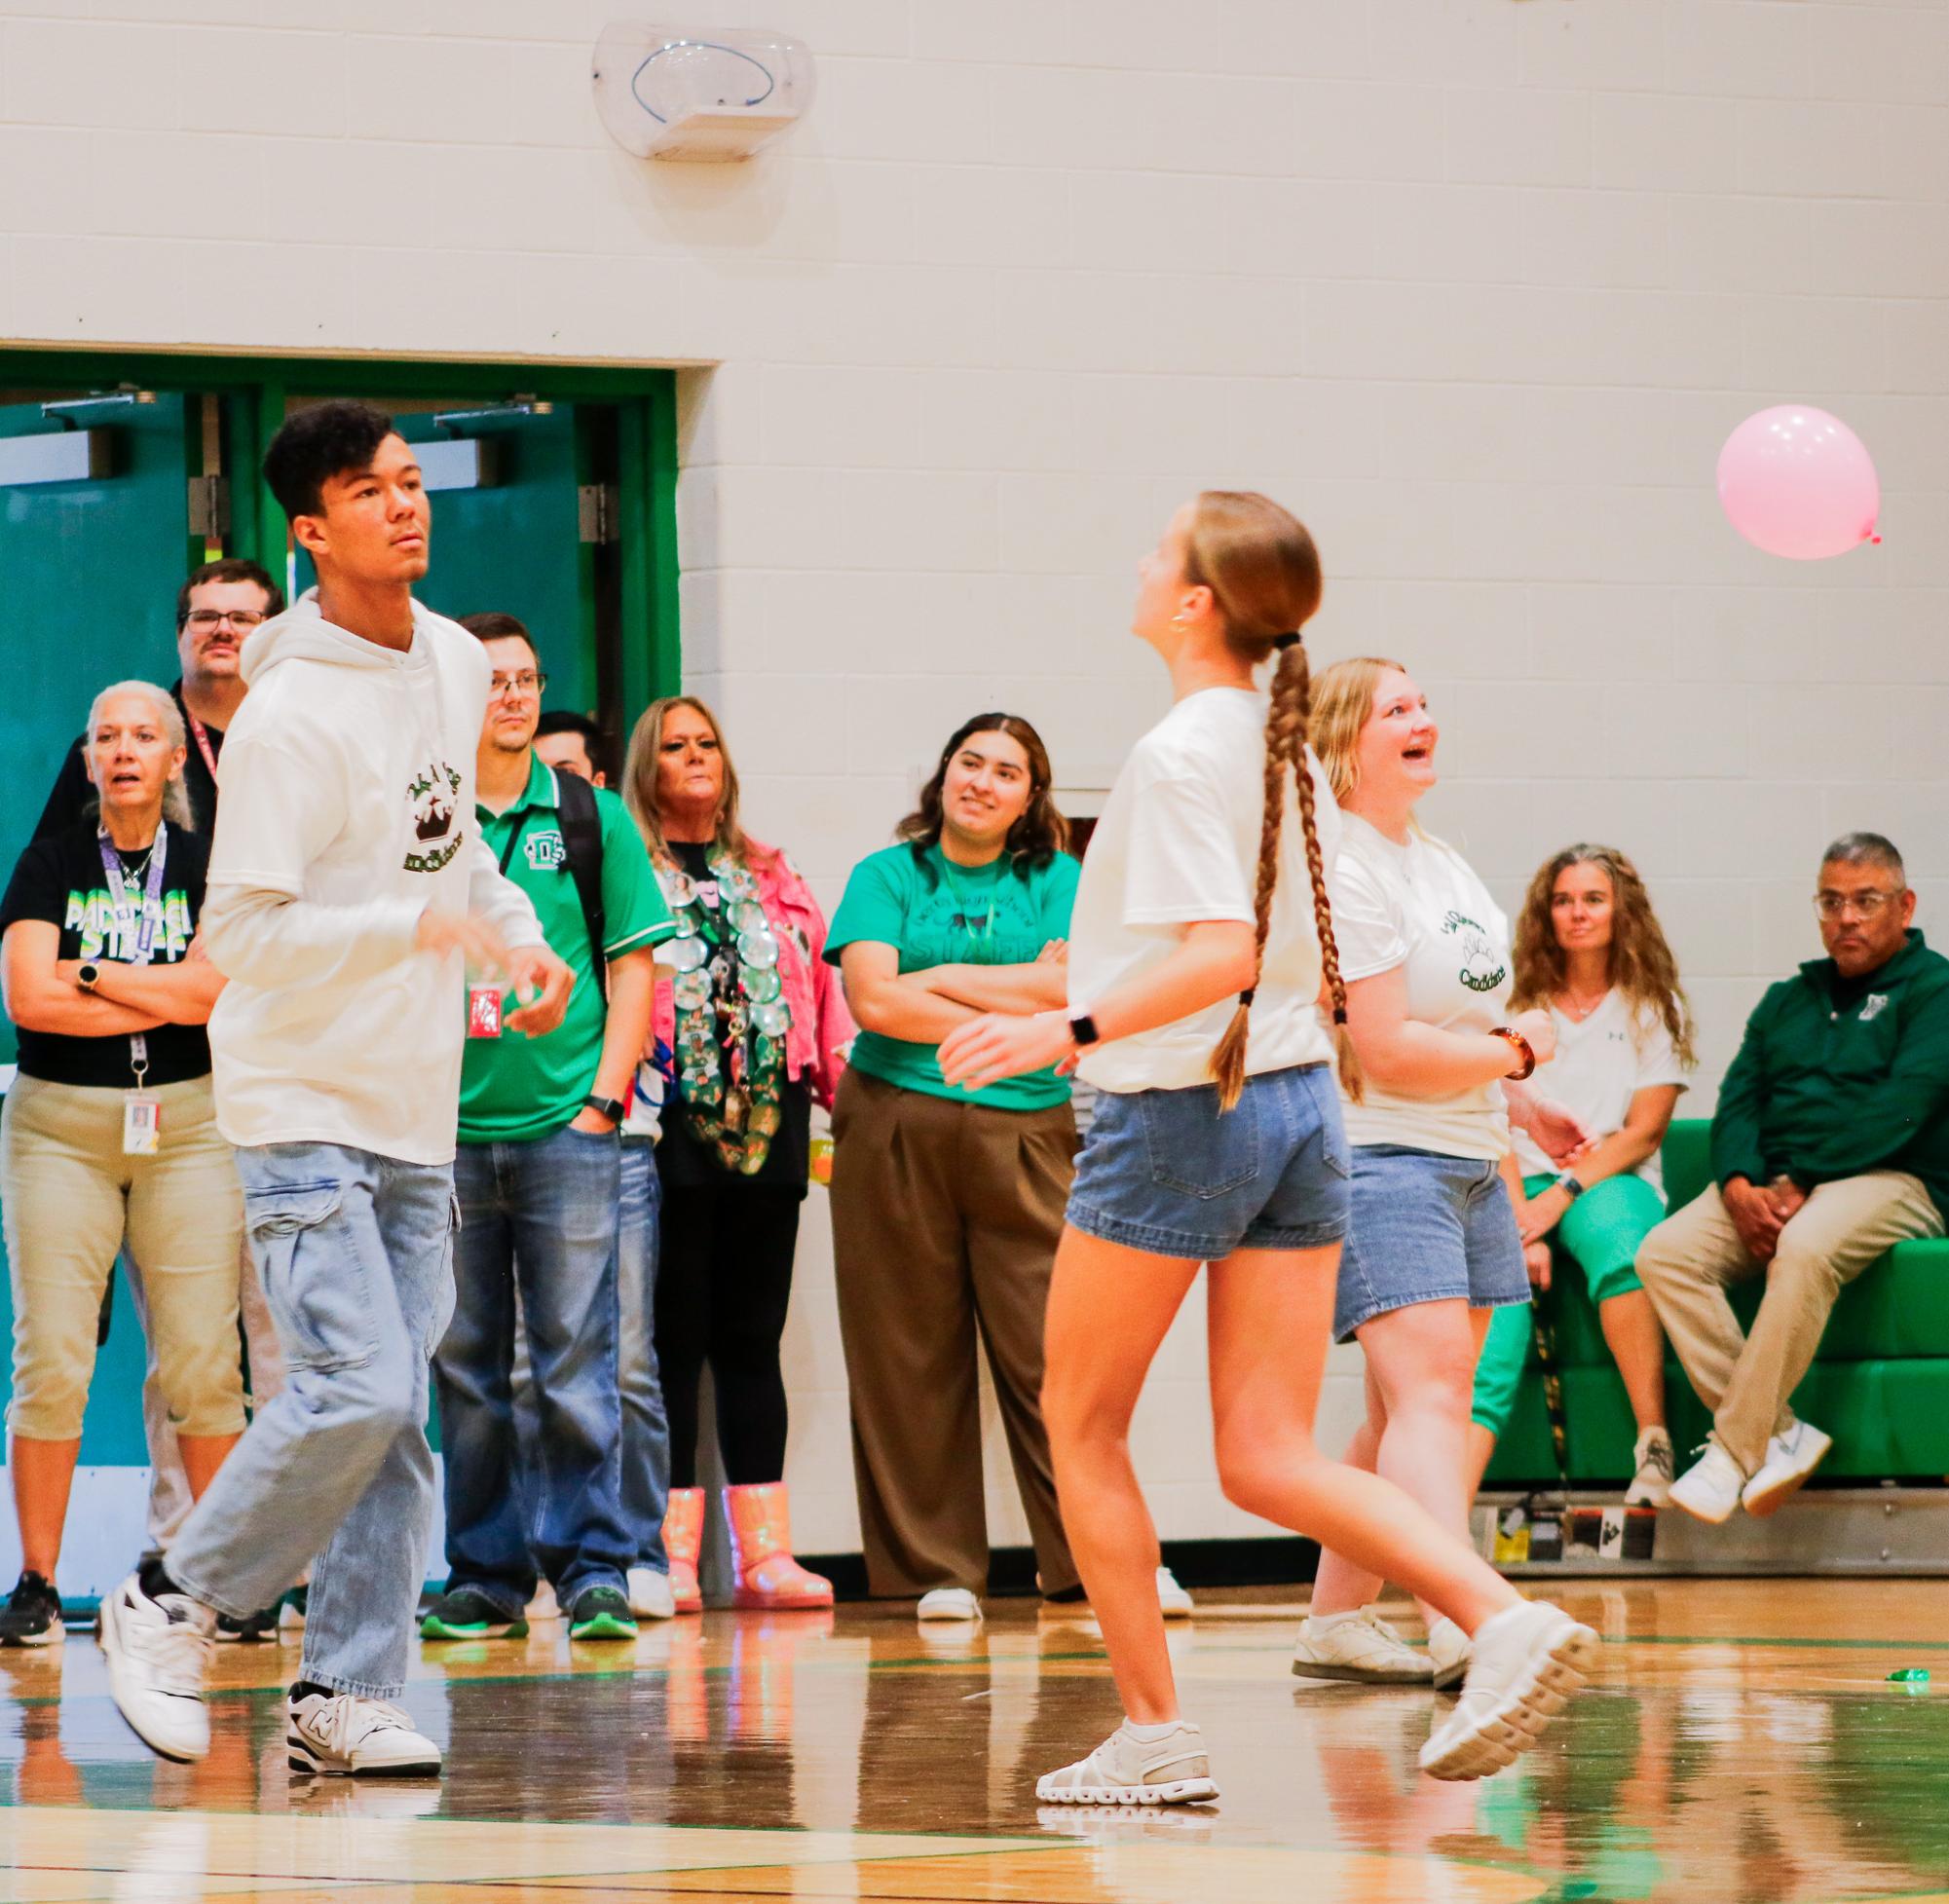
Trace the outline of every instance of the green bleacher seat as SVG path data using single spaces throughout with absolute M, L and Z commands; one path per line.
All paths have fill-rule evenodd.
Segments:
M 1836 1438 L 1822 1473 L 1823 1479 L 1907 1479 L 1949 1476 L 1949 1240 L 1900 1244 L 1841 1292 L 1814 1366 L 1794 1396 L 1794 1407 Z M 1629 1478 L 1634 1432 L 1631 1413 L 1580 1273 L 1568 1266 L 1555 1277 L 1555 1352 L 1563 1380 L 1570 1478 L 1578 1486 L 1600 1488 Z M 1506 1488 L 1553 1483 L 1557 1478 L 1540 1375 L 1533 1352 L 1517 1407 L 1488 1470 L 1487 1485 Z M 1710 1182 L 1708 1121 L 1674 1120 L 1662 1150 L 1666 1183 L 1674 1210 Z M 1709 1419 L 1674 1359 L 1668 1356 L 1668 1406 L 1680 1466 L 1709 1429 Z M 1758 1278 L 1732 1291 L 1742 1325 L 1749 1324 L 1764 1289 Z

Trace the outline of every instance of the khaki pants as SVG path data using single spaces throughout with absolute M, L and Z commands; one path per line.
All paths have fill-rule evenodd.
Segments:
M 989 1568 L 976 1358 L 977 1328 L 985 1347 L 1045 1592 L 1065 1591 L 1079 1579 L 1062 1531 L 1041 1404 L 1044 1313 L 1078 1140 L 1068 1105 L 1023 1113 L 913 1092 L 850 1069 L 841 1083 L 833 1119 L 836 1143 L 831 1198 L 840 1322 L 849 1383 L 856 1484 L 870 1590 L 878 1596 L 912 1597 L 947 1586 L 984 1591 Z
M 1727 1286 L 1763 1273 L 1742 1241 L 1715 1185 L 1652 1230 L 1638 1250 L 1636 1268 L 1696 1392 L 1714 1412 L 1714 1437 L 1748 1476 L 1762 1467 L 1769 1438 L 1792 1424 L 1788 1398 L 1811 1364 L 1839 1289 L 1898 1241 L 1942 1236 L 1943 1220 L 1919 1179 L 1905 1173 L 1881 1170 L 1818 1186 L 1782 1229 L 1775 1259 L 1763 1268 L 1767 1287 L 1749 1337 L 1743 1335 L 1726 1294 Z
M 14 1301 L 14 1391 L 7 1421 L 14 1432 L 34 1440 L 62 1441 L 79 1437 L 94 1364 L 99 1302 L 123 1245 L 144 1268 L 158 1373 L 176 1433 L 198 1437 L 237 1435 L 244 1428 L 238 1334 L 238 1262 L 243 1240 L 243 1200 L 233 1153 L 216 1129 L 209 1078 L 161 1086 L 161 1148 L 152 1158 L 122 1154 L 124 1091 L 65 1085 L 20 1076 L 8 1093 L 0 1125 L 0 1199 Z

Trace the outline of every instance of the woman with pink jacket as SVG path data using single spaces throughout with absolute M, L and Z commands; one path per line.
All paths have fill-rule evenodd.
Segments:
M 794 1609 L 831 1605 L 831 1584 L 793 1559 L 783 1469 L 788 1412 L 779 1360 L 802 1204 L 807 1190 L 812 1102 L 829 1106 L 853 1027 L 824 951 L 827 921 L 787 855 L 751 838 L 738 823 L 738 783 L 715 717 L 701 701 L 683 695 L 656 701 L 635 725 L 624 768 L 624 798 L 644 836 L 680 934 L 657 953 L 676 973 L 657 985 L 648 1061 L 639 1074 L 639 1099 L 625 1131 L 658 1126 L 652 1171 L 646 1143 L 625 1144 L 624 1225 L 633 1202 L 660 1196 L 660 1251 L 646 1251 L 654 1298 L 654 1342 L 641 1345 L 653 1388 L 658 1366 L 668 1425 L 667 1510 L 659 1518 L 674 1611 L 699 1609 L 696 1568 L 706 1499 L 695 1481 L 699 1380 L 710 1363 L 736 1576 L 736 1606 Z M 640 1433 L 642 1411 L 625 1407 L 624 1506 L 647 1521 L 656 1505 L 656 1432 Z M 660 1557 L 651 1537 L 642 1558 L 651 1570 Z M 644 1371 L 633 1365 L 624 1371 L 625 1392 Z

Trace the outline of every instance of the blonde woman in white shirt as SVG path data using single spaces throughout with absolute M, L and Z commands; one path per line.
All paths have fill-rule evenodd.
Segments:
M 1501 1169 L 1514 1112 L 1553 1150 L 1571 1150 L 1583 1133 L 1519 1084 L 1555 1053 L 1555 1025 L 1545 1009 L 1511 1013 L 1512 955 L 1508 920 L 1459 852 L 1421 830 L 1414 811 L 1437 778 L 1438 728 L 1421 690 L 1400 663 L 1367 656 L 1327 669 L 1315 693 L 1314 740 L 1344 815 L 1332 884 L 1351 1037 L 1368 1084 L 1364 1099 L 1345 1107 L 1352 1157 L 1352 1225 L 1341 1262 L 1332 1334 L 1360 1341 L 1367 1358 L 1368 1415 L 1345 1458 L 1391 1479 L 1464 1540 L 1473 1482 L 1465 1464 L 1474 1368 L 1493 1308 L 1529 1302 L 1522 1244 Z M 1469 1643 L 1460 1628 L 1423 1598 L 1430 1652 L 1417 1655 L 1372 1610 L 1381 1575 L 1328 1545 L 1293 1667 L 1299 1676 L 1389 1683 L 1459 1684 L 1468 1668 Z
M 1548 1008 L 1555 1029 L 1556 1053 L 1535 1082 L 1576 1112 L 1599 1140 L 1571 1167 L 1559 1170 L 1524 1132 L 1515 1136 L 1521 1197 L 1517 1213 L 1533 1282 L 1548 1288 L 1554 1258 L 1581 1270 L 1628 1393 L 1638 1431 L 1626 1505 L 1664 1506 L 1673 1477 L 1672 1446 L 1665 1422 L 1664 1339 L 1656 1312 L 1633 1268 L 1637 1247 L 1667 1213 L 1659 1151 L 1694 1063 L 1691 1016 L 1673 958 L 1636 868 L 1615 847 L 1578 842 L 1551 856 L 1531 881 L 1515 932 L 1515 1002 Z M 1508 1421 L 1527 1355 L 1531 1330 L 1524 1311 L 1496 1311 L 1478 1364 L 1472 1412 L 1471 1468 L 1478 1479 Z
M 1128 1430 L 1145 1373 L 1202 1263 L 1208 1263 L 1210 1372 L 1218 1469 L 1229 1499 L 1283 1525 L 1338 1545 L 1436 1603 L 1478 1637 L 1462 1703 L 1422 1748 L 1422 1769 L 1445 1778 L 1483 1776 L 1525 1751 L 1594 1656 L 1594 1637 L 1554 1607 L 1528 1602 L 1395 1487 L 1322 1456 L 1312 1436 L 1348 1206 L 1348 1151 L 1331 1068 L 1337 1045 L 1318 1003 L 1343 1013 L 1324 868 L 1337 819 L 1308 752 L 1309 676 L 1298 629 L 1319 605 L 1321 574 L 1310 536 L 1285 509 L 1257 494 L 1207 491 L 1179 511 L 1142 566 L 1134 630 L 1170 668 L 1175 705 L 1132 752 L 1094 835 L 1070 923 L 1068 1008 L 1029 1017 L 982 1017 L 953 1030 L 939 1049 L 944 1077 L 970 1088 L 1050 1064 L 1077 1063 L 1100 1096 L 1058 1251 L 1047 1318 L 1044 1405 L 1066 1532 L 1107 1646 L 1125 1721 L 1094 1753 L 1038 1780 L 1037 1797 L 1052 1804 L 1153 1804 L 1202 1801 L 1217 1796 L 1203 1736 L 1181 1716 L 1157 1595 L 1158 1542 L 1130 1460 Z M 1268 698 L 1255 689 L 1254 670 L 1277 655 Z

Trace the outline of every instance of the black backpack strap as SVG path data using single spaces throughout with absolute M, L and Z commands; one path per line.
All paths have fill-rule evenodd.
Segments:
M 593 980 L 606 1000 L 606 920 L 603 897 L 603 849 L 599 810 L 593 789 L 584 779 L 564 769 L 555 769 L 559 823 L 568 869 L 575 882 L 586 925 Z

